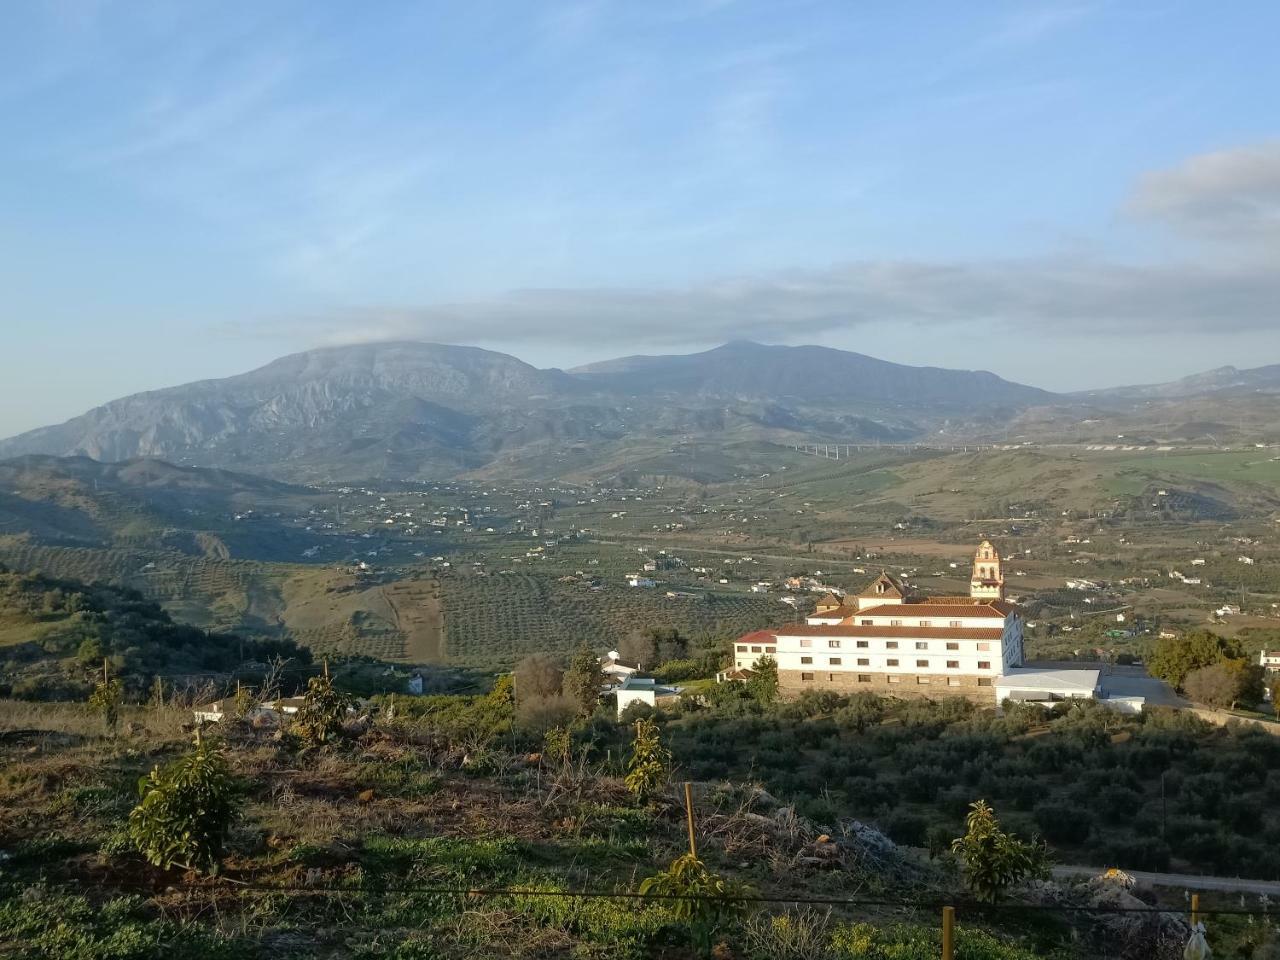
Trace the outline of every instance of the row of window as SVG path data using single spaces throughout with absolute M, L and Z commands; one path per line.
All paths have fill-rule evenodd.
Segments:
M 916 685 L 944 684 L 951 687 L 958 687 L 963 685 L 960 678 L 949 677 L 945 678 L 940 677 L 914 676 Z M 890 675 L 884 678 L 889 684 L 898 684 L 910 679 L 909 677 Z M 978 687 L 988 687 L 993 685 L 993 678 L 979 677 L 976 682 Z M 873 679 L 872 675 L 859 674 L 855 676 L 858 683 L 871 683 Z M 815 674 L 811 672 L 801 672 L 801 681 L 810 682 L 815 681 Z M 843 675 L 830 672 L 827 676 L 828 682 L 837 682 Z
M 930 628 L 934 625 L 932 620 L 918 620 L 917 626 L 925 628 Z M 960 620 L 950 620 L 947 625 L 952 628 L 961 628 L 964 622 Z M 904 621 L 900 619 L 891 619 L 889 625 L 893 627 L 901 627 L 905 625 Z M 873 619 L 862 619 L 859 623 L 863 626 L 875 626 Z
M 930 667 L 930 659 L 916 659 L 915 667 L 926 668 Z M 946 669 L 959 669 L 961 663 L 957 660 L 946 660 Z M 830 666 L 842 665 L 843 661 L 841 657 L 829 657 L 828 662 Z M 886 666 L 893 667 L 901 666 L 898 658 L 886 658 Z M 856 658 L 856 666 L 870 666 L 870 658 Z M 800 656 L 801 665 L 811 665 L 814 661 L 812 656 Z M 977 669 L 990 669 L 991 661 L 977 661 Z
M 929 641 L 914 641 L 914 650 L 926 650 L 930 649 Z M 961 649 L 959 641 L 946 641 L 945 649 L 951 651 L 957 651 Z M 798 645 L 803 649 L 813 648 L 813 642 L 812 638 L 801 638 Z M 838 639 L 828 639 L 827 647 L 833 649 L 841 649 L 842 641 Z M 871 641 L 865 640 L 855 640 L 856 649 L 869 649 Z M 899 649 L 899 641 L 890 640 L 885 642 L 884 648 L 892 650 Z M 977 642 L 976 647 L 979 651 L 990 651 L 990 642 Z

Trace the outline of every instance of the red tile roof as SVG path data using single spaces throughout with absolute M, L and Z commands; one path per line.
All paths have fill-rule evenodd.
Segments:
M 1004 631 L 999 628 L 958 628 L 936 627 L 925 628 L 905 626 L 897 627 L 883 626 L 794 624 L 779 628 L 774 636 L 821 636 L 835 638 L 860 638 L 971 640 L 1001 640 Z
M 736 643 L 758 644 L 767 643 L 774 643 L 776 638 L 776 631 L 766 630 L 758 630 L 744 635 L 738 638 Z
M 1003 619 L 1015 610 L 1012 606 L 1002 601 L 990 601 L 974 600 L 969 604 L 926 601 L 906 604 L 886 604 L 862 610 L 857 615 L 861 617 L 962 617 L 995 618 Z

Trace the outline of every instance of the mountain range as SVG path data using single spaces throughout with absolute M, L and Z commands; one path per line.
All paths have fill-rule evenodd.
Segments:
M 1280 365 L 1244 371 L 1228 368 L 1169 384 L 1062 395 L 1002 379 L 990 372 L 907 366 L 821 346 L 772 346 L 738 340 L 701 353 L 670 356 L 632 356 L 567 370 L 537 368 L 508 355 L 472 347 L 413 342 L 388 342 L 321 348 L 284 357 L 248 373 L 127 396 L 67 421 L 0 441 L 0 458 L 25 455 L 86 456 L 104 462 L 152 456 L 182 464 L 231 468 L 291 480 L 383 478 L 407 479 L 446 475 L 519 462 L 554 448 L 599 449 L 641 438 L 745 438 L 781 441 L 910 441 L 941 436 L 958 442 L 998 436 L 1012 418 L 1037 410 L 1036 422 L 1047 423 L 1085 404 L 1131 405 L 1140 401 L 1280 389 Z

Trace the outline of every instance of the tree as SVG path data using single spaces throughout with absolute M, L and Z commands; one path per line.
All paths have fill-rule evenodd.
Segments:
M 563 691 L 582 716 L 591 714 L 599 703 L 601 687 L 601 673 L 599 660 L 588 647 L 584 646 L 572 657 L 563 679 Z
M 136 847 L 152 864 L 166 869 L 175 864 L 214 873 L 220 861 L 224 842 L 238 808 L 237 790 L 224 756 L 218 748 L 197 734 L 194 750 L 164 768 L 156 767 L 139 782 L 140 802 L 129 815 L 129 835 Z
M 622 640 L 619 645 L 618 651 L 622 659 L 638 664 L 643 669 L 651 669 L 658 662 L 657 642 L 651 631 L 632 630 Z
M 1172 637 L 1160 638 L 1148 660 L 1148 668 L 1152 675 L 1164 680 L 1181 689 L 1188 674 L 1200 668 L 1210 666 L 1222 660 L 1240 657 L 1239 651 L 1235 643 L 1207 630 L 1200 630 Z
M 123 699 L 123 683 L 118 679 L 109 679 L 104 676 L 103 680 L 97 683 L 89 698 L 88 703 L 91 709 L 101 714 L 108 731 L 114 731 L 118 722 L 120 705 Z
M 1188 697 L 1195 701 L 1219 708 L 1233 708 L 1239 703 L 1257 703 L 1263 696 L 1263 669 L 1243 659 L 1226 659 L 1214 664 L 1191 671 L 1184 680 L 1183 687 Z
M 660 731 L 652 717 L 636 721 L 631 756 L 628 761 L 624 783 L 629 792 L 641 803 L 645 803 L 667 783 L 672 754 L 661 744 Z
M 293 729 L 309 746 L 320 746 L 337 737 L 341 732 L 347 709 L 352 703 L 351 697 L 335 688 L 333 681 L 326 670 L 324 675 L 310 678 L 302 706 L 294 716 Z
M 1048 877 L 1049 857 L 1044 845 L 1035 841 L 1026 842 L 1002 831 L 994 812 L 982 799 L 972 804 L 966 820 L 966 835 L 952 841 L 952 851 L 961 862 L 967 886 L 977 899 L 990 903 L 996 903 L 1010 886 L 1032 879 L 1043 879 Z
M 724 918 L 742 911 L 745 905 L 741 898 L 749 892 L 746 887 L 712 872 L 691 852 L 675 859 L 668 869 L 646 878 L 639 886 L 639 892 L 645 896 L 662 897 L 676 918 L 688 922 L 692 928 L 693 938 L 704 950 L 709 950 L 711 936 L 717 926 Z
M 777 660 L 767 655 L 759 658 L 752 667 L 752 676 L 747 682 L 747 688 L 752 697 L 760 703 L 766 705 L 773 702 L 777 698 L 778 685 Z
M 559 696 L 562 688 L 564 673 L 559 664 L 554 658 L 546 654 L 533 654 L 520 661 L 514 672 L 515 691 L 520 699 L 550 699 Z

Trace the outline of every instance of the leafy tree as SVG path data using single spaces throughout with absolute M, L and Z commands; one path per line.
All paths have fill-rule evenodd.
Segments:
M 320 746 L 337 737 L 341 732 L 347 709 L 353 702 L 351 697 L 337 689 L 327 671 L 324 675 L 310 678 L 302 706 L 294 716 L 293 729 L 309 746 Z
M 672 754 L 661 744 L 660 731 L 653 718 L 645 718 L 636 722 L 631 755 L 628 761 L 624 783 L 630 793 L 641 803 L 645 803 L 664 786 L 668 779 Z
M 777 660 L 767 655 L 759 658 L 752 667 L 752 676 L 747 682 L 747 688 L 752 697 L 760 703 L 766 705 L 772 703 L 777 697 L 778 685 Z
M 995 904 L 1010 886 L 1032 879 L 1042 879 L 1048 876 L 1049 857 L 1044 845 L 1035 841 L 1025 842 L 1002 830 L 993 810 L 984 800 L 972 804 L 966 820 L 966 835 L 952 841 L 952 851 L 960 860 L 969 890 L 981 901 Z
M 1148 660 L 1148 667 L 1151 674 L 1181 689 L 1188 674 L 1200 668 L 1210 666 L 1224 659 L 1237 658 L 1241 655 L 1236 644 L 1210 631 L 1200 630 L 1172 637 L 1159 638 Z
M 1193 700 L 1215 707 L 1234 707 L 1239 703 L 1255 703 L 1261 700 L 1263 695 L 1263 668 L 1241 658 L 1224 660 L 1192 671 L 1185 678 L 1182 685 L 1187 695 Z
M 141 800 L 129 815 L 129 835 L 136 847 L 152 864 L 166 869 L 175 864 L 215 873 L 220 861 L 224 842 L 238 808 L 237 790 L 224 756 L 217 746 L 198 735 L 193 750 L 164 768 L 156 767 L 138 783 Z
M 885 707 L 883 699 L 875 694 L 862 692 L 855 694 L 848 699 L 848 704 L 837 711 L 835 719 L 841 725 L 862 733 L 869 727 L 879 724 L 884 717 Z
M 663 898 L 676 918 L 689 922 L 696 942 L 705 950 L 710 950 L 710 939 L 716 928 L 725 918 L 741 912 L 745 906 L 743 902 L 732 898 L 745 896 L 748 892 L 746 887 L 712 872 L 694 854 L 688 853 L 674 860 L 668 869 L 652 875 L 641 882 L 639 892 L 643 895 Z
M 114 731 L 118 723 L 119 715 L 119 708 L 123 700 L 123 694 L 124 690 L 122 681 L 116 678 L 104 679 L 96 684 L 88 700 L 91 709 L 101 714 L 108 731 Z
M 583 646 L 574 654 L 564 675 L 563 690 L 581 714 L 585 716 L 591 714 L 599 703 L 601 684 L 601 674 L 599 660 L 588 647 Z

